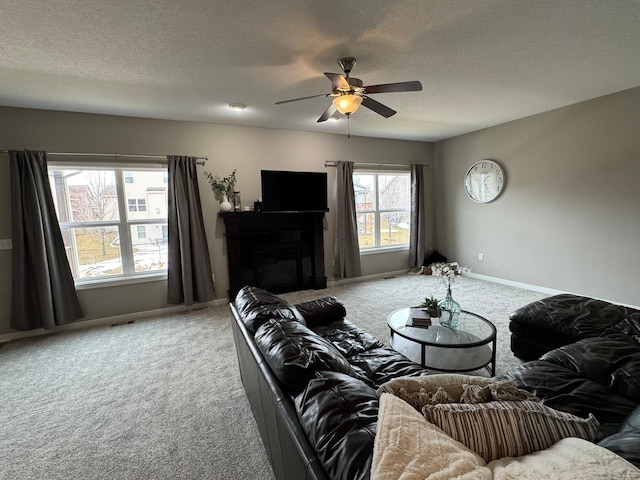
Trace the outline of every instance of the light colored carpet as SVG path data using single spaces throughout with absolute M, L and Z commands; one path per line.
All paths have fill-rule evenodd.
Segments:
M 389 346 L 389 329 L 386 322 L 387 315 L 394 310 L 410 306 L 417 306 L 427 297 L 433 296 L 442 300 L 446 294 L 446 289 L 437 278 L 430 275 L 399 275 L 395 277 L 360 283 L 354 283 L 337 286 L 324 290 L 286 293 L 281 296 L 294 304 L 321 296 L 332 295 L 340 299 L 345 305 L 348 319 L 369 332 Z M 521 306 L 549 295 L 541 293 L 465 277 L 458 277 L 455 283 L 451 285 L 453 298 L 460 303 L 463 309 L 479 314 L 493 323 L 497 330 L 496 376 L 522 363 L 510 352 L 510 334 L 508 330 L 509 314 Z M 485 375 L 484 370 L 476 373 Z
M 0 480 L 118 479 L 133 480 L 215 479 L 271 480 L 273 475 L 241 384 L 233 344 L 228 306 L 218 306 L 189 312 L 145 319 L 117 327 L 99 327 L 13 341 L 0 348 Z M 417 303 L 429 295 L 444 296 L 444 289 L 432 276 L 402 275 L 395 278 L 338 286 L 323 290 L 288 293 L 282 296 L 295 303 L 334 294 L 345 303 L 349 319 L 387 342 L 386 315 L 392 310 Z M 453 286 L 453 295 L 465 309 L 474 311 L 492 320 L 498 328 L 498 373 L 519 362 L 509 354 L 507 324 L 508 315 L 513 309 L 544 296 L 538 293 L 465 278 Z

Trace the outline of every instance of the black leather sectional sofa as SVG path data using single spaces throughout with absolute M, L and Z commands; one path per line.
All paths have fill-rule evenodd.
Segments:
M 542 399 L 547 406 L 582 416 L 590 411 L 600 421 L 600 431 L 596 441 L 640 467 L 640 310 L 592 298 L 570 294 L 559 294 L 523 306 L 510 314 L 511 346 L 513 354 L 525 360 L 534 359 L 503 375 Z
M 402 376 L 423 375 L 429 373 L 346 319 L 345 307 L 335 298 L 329 297 L 293 306 L 273 294 L 255 287 L 243 287 L 231 305 L 234 337 L 242 381 L 277 480 L 369 479 L 378 408 L 377 387 L 390 379 Z
M 533 360 L 553 349 L 587 338 L 597 337 L 640 342 L 640 310 L 592 298 L 571 294 L 560 294 L 527 304 L 516 310 L 510 315 L 511 349 L 515 356 L 524 360 Z
M 346 319 L 346 312 L 339 300 L 329 297 L 293 306 L 277 296 L 254 287 L 243 287 L 231 305 L 233 330 L 242 381 L 276 477 L 280 480 L 368 479 L 376 429 L 378 406 L 377 388 L 391 378 L 430 374 L 413 363 Z M 630 335 L 626 338 L 584 339 L 548 352 L 541 359 L 526 363 L 502 377 L 514 380 L 519 387 L 530 390 L 550 406 L 585 418 L 592 412 L 602 425 L 597 442 L 640 467 L 640 344 Z

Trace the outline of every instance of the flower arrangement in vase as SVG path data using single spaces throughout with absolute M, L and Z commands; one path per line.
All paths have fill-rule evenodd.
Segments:
M 469 267 L 461 266 L 456 262 L 439 262 L 431 265 L 432 274 L 440 279 L 440 280 L 447 288 L 446 297 L 437 304 L 442 313 L 441 316 L 440 324 L 452 328 L 457 328 L 459 321 L 459 317 L 462 310 L 460 304 L 453 299 L 451 293 L 451 284 L 455 282 L 458 276 L 469 271 Z
M 218 191 L 222 195 L 222 200 L 220 206 L 221 211 L 226 212 L 233 210 L 233 205 L 228 201 L 228 196 L 233 190 L 236 180 L 236 170 L 234 169 L 230 176 L 222 178 L 216 175 L 212 175 L 210 172 L 204 171 L 205 175 L 214 192 Z

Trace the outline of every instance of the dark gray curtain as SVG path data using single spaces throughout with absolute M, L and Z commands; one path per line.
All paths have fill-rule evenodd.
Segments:
M 423 169 L 423 165 L 415 164 L 411 166 L 411 208 L 410 231 L 409 264 L 409 268 L 422 267 L 425 255 L 425 199 Z
M 337 171 L 337 200 L 336 227 L 334 250 L 334 278 L 347 278 L 362 276 L 361 268 L 354 192 L 353 183 L 353 162 L 347 162 L 337 161 L 336 165 Z
M 212 300 L 215 295 L 208 246 L 203 222 L 196 168 L 196 158 L 184 156 L 168 156 L 168 279 L 167 303 L 172 304 L 184 304 L 188 306 Z
M 50 328 L 77 320 L 84 316 L 75 289 L 73 276 L 68 262 L 48 180 L 46 153 L 41 151 L 9 151 L 12 216 L 12 288 L 11 327 L 20 330 L 28 330 L 38 328 Z

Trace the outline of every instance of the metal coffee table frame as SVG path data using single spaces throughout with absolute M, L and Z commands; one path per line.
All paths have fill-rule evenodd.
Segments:
M 432 325 L 428 327 L 407 327 L 406 323 L 411 313 L 411 307 L 396 310 L 389 314 L 387 321 L 390 331 L 390 342 L 392 347 L 412 360 L 417 361 L 396 347 L 394 340 L 398 336 L 420 346 L 420 364 L 426 368 L 444 372 L 466 372 L 486 368 L 495 377 L 496 341 L 496 327 L 488 320 L 475 313 L 463 310 L 461 314 L 459 327 L 452 328 L 441 325 L 438 318 L 432 318 Z M 471 354 L 461 358 L 465 351 Z

